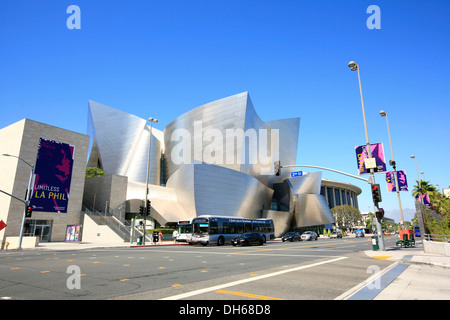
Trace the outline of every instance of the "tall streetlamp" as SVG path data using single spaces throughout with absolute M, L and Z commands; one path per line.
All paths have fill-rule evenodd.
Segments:
M 392 160 L 390 160 L 390 165 L 393 167 L 394 171 L 395 183 L 396 187 L 396 191 L 398 198 L 400 214 L 401 218 L 400 225 L 403 226 L 404 222 L 404 218 L 402 208 L 400 193 L 396 168 L 396 163 L 394 157 L 393 149 L 391 139 L 388 117 L 386 111 L 383 110 L 379 112 L 382 117 L 386 117 L 386 121 L 387 125 L 389 139 L 391 152 L 392 158 Z
M 357 71 L 359 84 L 363 116 L 367 147 L 366 148 L 368 155 L 368 159 L 372 158 L 371 149 L 369 141 L 365 111 L 361 82 L 360 71 L 359 64 L 353 61 L 348 62 L 348 67 L 353 71 Z M 385 249 L 384 238 L 380 219 L 377 218 L 376 221 L 377 230 L 379 241 L 379 249 L 384 252 Z M 374 170 L 373 168 L 370 168 L 370 178 L 371 192 L 375 183 Z M 378 212 L 378 202 L 374 200 L 374 210 Z
M 26 195 L 24 212 L 23 214 L 20 232 L 19 237 L 18 250 L 22 250 L 22 242 L 24 230 L 24 228 L 26 220 L 26 215 L 28 207 L 30 202 L 32 190 L 32 182 L 34 174 L 35 166 L 29 163 L 20 157 L 8 154 L 3 154 L 3 156 L 12 157 L 16 158 L 22 161 L 31 168 L 30 176 L 29 178 L 28 189 Z
M 147 211 L 149 215 L 150 213 L 150 208 L 148 199 L 149 189 L 149 183 L 150 163 L 151 147 L 152 127 L 153 123 L 157 123 L 159 121 L 158 120 L 151 117 L 147 120 L 150 122 L 149 140 L 148 155 L 147 164 L 146 185 L 145 203 L 144 208 L 145 206 L 144 215 L 144 222 L 143 237 L 142 244 L 145 245 L 146 229 Z
M 420 209 L 419 211 L 416 204 L 417 219 L 419 224 L 419 228 L 421 232 L 421 235 L 424 236 L 425 232 L 425 227 L 423 215 L 424 215 L 424 205 L 422 189 L 422 181 L 420 178 L 417 164 L 417 160 L 415 156 L 416 155 L 411 155 L 410 157 L 414 159 L 416 168 L 417 176 L 419 199 Z

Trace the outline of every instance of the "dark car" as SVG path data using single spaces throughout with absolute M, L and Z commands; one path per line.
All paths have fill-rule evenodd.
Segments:
M 301 235 L 297 232 L 288 232 L 281 238 L 283 242 L 288 241 L 292 242 L 295 241 L 301 241 Z
M 234 246 L 238 245 L 242 246 L 243 245 L 250 245 L 254 244 L 259 245 L 263 245 L 264 241 L 264 239 L 262 235 L 258 233 L 244 233 L 238 237 L 231 240 L 231 244 Z
M 339 238 L 342 238 L 342 233 L 339 231 L 333 231 L 330 235 L 330 239 L 333 238 L 337 238 L 335 239 Z

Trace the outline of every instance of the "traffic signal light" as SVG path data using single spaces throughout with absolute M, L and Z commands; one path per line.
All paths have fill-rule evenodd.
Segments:
M 151 204 L 150 200 L 147 200 L 146 212 L 146 216 L 150 216 L 150 210 Z
M 381 195 L 380 186 L 379 184 L 374 184 L 371 186 L 372 190 L 372 197 L 374 202 L 377 203 L 382 201 Z
M 274 164 L 274 171 L 276 176 L 279 176 L 280 174 L 281 165 L 280 167 L 280 161 L 275 161 Z
M 376 215 L 377 219 L 381 220 L 384 216 L 384 209 L 381 208 L 380 207 L 376 213 Z
M 26 211 L 26 217 L 29 218 L 32 216 L 32 211 L 33 207 L 31 206 L 27 206 Z
M 141 204 L 139 211 L 140 215 L 143 215 L 144 211 L 144 208 Z

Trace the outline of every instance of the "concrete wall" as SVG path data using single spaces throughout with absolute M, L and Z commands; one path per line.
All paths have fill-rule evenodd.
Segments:
M 66 225 L 75 225 L 80 223 L 85 174 L 89 140 L 88 136 L 27 119 L 24 119 L 0 130 L 0 177 L 0 189 L 24 200 L 30 175 L 30 167 L 16 158 L 1 156 L 5 153 L 17 156 L 35 166 L 40 138 L 58 141 L 75 146 L 73 169 L 67 213 L 39 212 L 33 212 L 32 220 L 50 220 L 52 225 L 51 241 L 65 241 Z M 0 241 L 6 237 L 19 235 L 25 204 L 6 195 L 0 194 L 0 219 L 3 219 L 8 226 L 0 233 Z
M 127 187 L 128 178 L 126 176 L 122 176 L 115 174 L 108 175 L 90 178 L 86 179 L 85 183 L 83 201 L 90 211 L 93 209 L 95 197 L 95 209 L 98 211 L 105 212 L 105 208 L 110 213 L 123 222 L 125 218 Z
M 429 241 L 424 239 L 423 242 L 423 248 L 425 253 L 440 255 L 450 257 L 450 243 L 444 242 L 433 241 Z
M 120 237 L 106 225 L 97 225 L 89 216 L 85 215 L 84 220 L 82 231 L 82 236 L 81 241 L 84 243 L 88 242 L 103 243 L 122 243 L 125 241 Z

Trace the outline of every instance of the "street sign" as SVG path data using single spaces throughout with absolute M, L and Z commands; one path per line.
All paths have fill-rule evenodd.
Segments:
M 7 226 L 2 219 L 1 221 L 0 219 L 0 231 L 6 227 Z
M 296 172 L 291 172 L 291 177 L 295 177 L 302 176 L 303 174 L 303 172 L 301 171 L 294 171 Z

